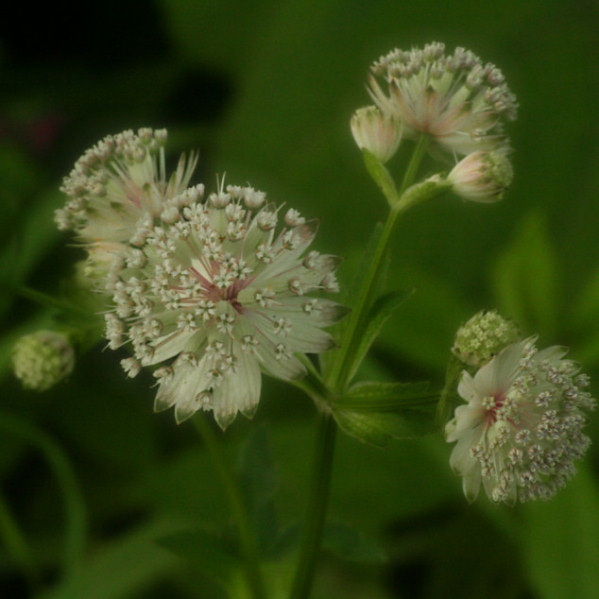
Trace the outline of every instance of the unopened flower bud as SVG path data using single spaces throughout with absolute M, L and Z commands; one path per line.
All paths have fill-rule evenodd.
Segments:
M 21 337 L 13 347 L 12 360 L 13 372 L 25 388 L 40 391 L 44 391 L 52 387 L 71 373 L 74 366 L 74 351 L 67 337 L 63 334 L 52 331 L 43 330 Z
M 465 199 L 480 202 L 493 202 L 501 199 L 505 190 L 511 183 L 513 176 L 512 166 L 504 150 L 488 152 L 484 151 L 473 152 L 464 158 L 452 169 L 447 178 L 450 183 L 455 194 Z
M 519 329 L 515 323 L 504 318 L 495 311 L 482 311 L 476 314 L 458 329 L 452 351 L 457 358 L 467 365 L 479 367 L 491 360 L 498 352 L 508 345 L 515 342 L 520 336 Z
M 360 150 L 367 150 L 371 153 L 382 163 L 387 162 L 395 153 L 401 140 L 402 128 L 401 122 L 392 115 L 384 115 L 376 106 L 368 106 L 357 110 L 352 117 L 350 124 L 353 137 Z

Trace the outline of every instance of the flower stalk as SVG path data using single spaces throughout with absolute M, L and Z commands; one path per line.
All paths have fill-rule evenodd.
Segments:
M 389 242 L 399 215 L 416 202 L 415 197 L 408 201 L 404 200 L 404 193 L 412 184 L 425 154 L 428 140 L 423 135 L 419 140 L 404 175 L 401 186 L 396 198 L 386 198 L 391 206 L 377 245 L 373 259 L 365 276 L 356 302 L 349 317 L 341 343 L 338 356 L 326 380 L 328 385 L 335 393 L 342 394 L 350 382 L 349 377 L 354 353 L 359 340 L 359 332 L 369 308 L 372 304 L 383 269 L 384 259 L 387 253 Z
M 356 303 L 352 311 L 343 336 L 337 359 L 325 379 L 325 384 L 329 394 L 342 396 L 349 386 L 354 358 L 359 344 L 360 331 L 370 307 L 375 297 L 390 239 L 399 215 L 415 202 L 402 202 L 402 195 L 414 181 L 427 147 L 427 138 L 423 135 L 419 140 L 405 174 L 397 197 L 386 197 L 391 207 L 378 242 L 373 259 L 363 281 Z M 336 432 L 336 423 L 329 413 L 322 413 L 317 439 L 308 512 L 301 544 L 297 568 L 292 589 L 291 599 L 304 599 L 308 597 L 312 583 L 317 558 L 323 531 L 328 501 Z
M 297 566 L 289 599 L 307 599 L 311 590 L 325 522 L 328 504 L 336 434 L 336 423 L 330 414 L 322 412 L 319 421 L 313 465 L 313 476 L 308 505 L 307 515 L 301 540 Z
M 253 599 L 267 599 L 267 595 L 260 562 L 258 542 L 251 523 L 247 506 L 236 478 L 223 454 L 222 448 L 210 425 L 203 415 L 197 415 L 191 420 L 199 433 L 214 464 L 225 490 L 232 511 L 232 515 L 238 529 L 241 552 L 243 556 L 246 580 L 252 594 Z

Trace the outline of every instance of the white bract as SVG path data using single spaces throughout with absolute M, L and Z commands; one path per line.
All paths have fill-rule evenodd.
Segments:
M 320 353 L 333 345 L 333 339 L 321 328 L 336 321 L 344 311 L 339 305 L 327 299 L 307 297 L 314 290 L 337 291 L 335 274 L 338 258 L 307 250 L 316 232 L 316 221 L 305 221 L 296 210 L 289 209 L 283 217 L 284 225 L 279 230 L 280 210 L 265 200 L 265 194 L 248 187 L 228 187 L 203 198 L 204 186 L 196 186 L 174 197 L 163 206 L 160 221 L 147 217 L 134 232 L 129 251 L 116 263 L 110 278 L 115 309 L 106 315 L 106 335 L 113 349 L 130 341 L 135 356 L 123 360 L 123 367 L 130 376 L 135 376 L 142 366 L 159 366 L 154 373 L 158 380 L 155 409 L 159 411 L 174 406 L 177 423 L 185 420 L 198 410 L 212 410 L 219 425 L 225 428 L 239 411 L 250 417 L 259 402 L 262 370 L 276 377 L 289 380 L 305 374 L 305 368 L 296 353 Z
M 478 494 L 481 484 L 492 501 L 512 504 L 519 500 L 547 499 L 553 496 L 575 472 L 574 462 L 582 457 L 590 444 L 589 438 L 581 432 L 587 420 L 583 412 L 594 407 L 595 401 L 586 389 L 589 383 L 588 376 L 579 374 L 575 362 L 562 359 L 567 351 L 557 345 L 538 352 L 532 338 L 509 345 L 476 372 L 474 377 L 464 370 L 458 389 L 459 394 L 467 403 L 458 407 L 453 418 L 445 428 L 447 442 L 456 442 L 449 461 L 452 469 L 463 478 L 463 490 L 467 499 L 472 502 Z

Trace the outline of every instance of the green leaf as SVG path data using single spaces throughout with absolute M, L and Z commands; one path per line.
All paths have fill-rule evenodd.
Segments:
M 570 312 L 570 316 L 571 326 L 578 331 L 587 332 L 589 327 L 597 329 L 599 325 L 599 271 L 595 271 L 589 278 L 574 303 L 574 307 Z
M 358 562 L 383 562 L 387 560 L 387 555 L 381 546 L 373 539 L 364 535 L 352 527 L 342 524 L 341 523 L 327 523 L 324 531 L 322 544 L 324 548 L 339 557 L 346 560 Z
M 599 512 L 596 508 L 599 504 L 599 490 L 594 476 L 584 464 L 568 486 L 550 501 L 523 506 L 527 517 L 521 520 L 524 527 L 521 538 L 524 545 L 524 562 L 531 580 L 541 596 L 545 599 L 560 599 L 566 597 L 575 597 L 579 599 L 593 599 L 599 596 L 599 578 L 596 573 L 599 562 Z
M 241 563 L 237 557 L 226 545 L 220 537 L 204 530 L 196 530 L 190 531 L 182 531 L 167 535 L 156 540 L 158 545 L 167 549 L 179 557 L 192 562 L 194 566 L 199 568 L 210 578 L 215 582 L 227 587 L 235 577 L 236 572 L 240 571 Z
M 356 383 L 347 393 L 340 397 L 334 399 L 333 403 L 335 407 L 356 411 L 373 412 L 395 411 L 397 410 L 424 407 L 436 404 L 439 394 L 429 391 L 429 382 L 405 383 L 394 383 L 370 381 Z
M 398 265 L 394 270 L 394 276 L 405 285 L 415 289 L 417 294 L 413 301 L 406 302 L 393 318 L 388 320 L 378 337 L 376 351 L 380 346 L 384 351 L 383 355 L 376 355 L 376 359 L 392 373 L 396 370 L 398 361 L 409 363 L 427 371 L 438 374 L 446 368 L 448 351 L 453 342 L 458 324 L 466 320 L 474 311 L 464 300 L 461 294 L 451 285 L 436 276 L 419 269 L 406 266 Z
M 156 546 L 154 541 L 172 530 L 172 524 L 164 521 L 155 521 L 143 525 L 131 532 L 121 535 L 119 539 L 98 549 L 67 579 L 59 582 L 58 586 L 37 596 L 37 599 L 72 599 L 76 598 L 95 599 L 119 599 L 136 596 L 140 589 L 146 589 L 165 577 L 172 576 L 178 569 L 177 560 L 167 552 Z
M 267 434 L 266 427 L 261 426 L 255 428 L 246 442 L 241 446 L 238 469 L 240 484 L 248 505 L 257 534 L 261 550 L 265 554 L 269 554 L 280 540 L 280 535 L 274 500 L 277 483 L 277 479 Z
M 536 213 L 532 213 L 522 220 L 512 242 L 500 256 L 494 270 L 493 281 L 500 310 L 505 316 L 512 318 L 522 327 L 551 337 L 559 320 L 558 296 L 559 276 L 557 260 L 544 219 Z
M 408 188 L 402 195 L 400 199 L 401 206 L 405 208 L 413 206 L 437 197 L 447 192 L 451 189 L 451 185 L 439 175 L 435 175 L 423 181 L 415 184 Z
M 569 311 L 569 326 L 578 337 L 579 341 L 576 345 L 576 359 L 586 364 L 587 367 L 592 367 L 599 362 L 599 270 L 590 276 L 585 285 L 573 303 L 573 307 Z
M 391 439 L 412 439 L 434 431 L 434 409 L 411 409 L 402 411 L 401 414 L 390 412 L 367 412 L 333 408 L 333 414 L 339 427 L 347 434 L 365 443 L 381 447 L 386 447 Z
M 27 212 L 27 220 L 13 230 L 11 241 L 0 252 L 0 279 L 9 286 L 16 287 L 23 283 L 35 266 L 44 256 L 52 245 L 56 242 L 60 235 L 53 219 L 54 211 L 60 203 L 60 194 L 56 192 L 50 192 L 40 196 L 33 205 L 29 206 Z M 15 296 L 2 293 L 0 297 L 0 316 L 8 310 Z
M 414 290 L 404 292 L 390 292 L 377 299 L 364 320 L 365 324 L 362 331 L 357 331 L 356 336 L 359 340 L 358 344 L 351 358 L 347 358 L 349 362 L 348 373 L 349 371 L 348 380 L 351 381 L 355 375 L 359 367 L 373 343 L 380 333 L 384 325 L 395 311 L 413 294 Z
M 393 179 L 386 167 L 367 149 L 363 149 L 362 152 L 365 165 L 367 170 L 374 181 L 382 191 L 390 206 L 393 206 L 398 200 L 396 187 Z

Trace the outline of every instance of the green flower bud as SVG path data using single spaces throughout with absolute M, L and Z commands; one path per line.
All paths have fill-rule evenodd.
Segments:
M 70 374 L 74 366 L 74 351 L 67 337 L 63 334 L 52 331 L 42 330 L 20 338 L 14 346 L 12 354 L 12 363 L 14 374 L 21 382 L 24 388 L 40 391 L 44 391 L 50 388 Z
M 520 339 L 520 331 L 516 324 L 511 321 L 505 319 L 495 311 L 480 311 L 458 329 L 452 351 L 457 358 L 467 365 L 479 367 L 491 360 L 495 354 L 508 345 Z

